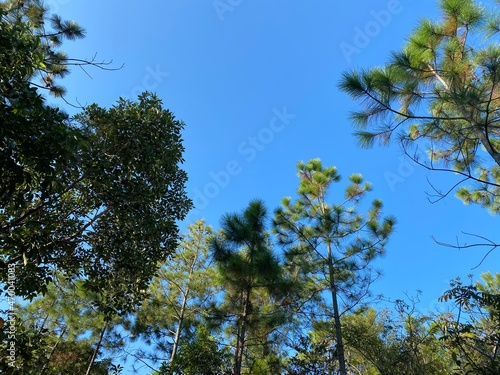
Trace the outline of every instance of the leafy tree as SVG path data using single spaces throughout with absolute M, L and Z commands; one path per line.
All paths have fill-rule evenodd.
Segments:
M 323 168 L 320 159 L 313 159 L 306 163 L 299 162 L 297 167 L 300 180 L 297 199 L 293 201 L 291 197 L 287 197 L 282 200 L 282 206 L 275 211 L 274 225 L 280 243 L 288 248 L 285 255 L 288 262 L 297 268 L 304 278 L 314 280 L 318 292 L 329 291 L 335 331 L 335 347 L 341 375 L 347 375 L 341 327 L 341 315 L 352 306 L 358 304 L 367 293 L 374 276 L 370 265 L 371 261 L 384 252 L 385 246 L 394 226 L 395 219 L 391 217 L 381 217 L 382 202 L 378 199 L 373 201 L 371 207 L 366 215 L 359 214 L 356 207 L 371 188 L 370 184 L 364 183 L 361 174 L 353 175 L 349 178 L 350 184 L 345 190 L 344 196 L 338 204 L 327 204 L 327 197 L 332 184 L 339 181 L 340 177 L 335 167 Z M 340 299 L 346 302 L 345 306 L 341 306 Z
M 163 264 L 148 288 L 148 297 L 134 314 L 131 314 L 130 320 L 127 324 L 133 336 L 155 345 L 155 351 L 169 356 L 169 360 L 165 362 L 165 367 L 172 363 L 182 342 L 189 343 L 196 338 L 196 326 L 203 324 L 210 304 L 219 290 L 214 282 L 217 276 L 217 270 L 213 265 L 209 255 L 209 242 L 212 235 L 212 228 L 200 220 L 188 226 L 188 232 L 182 236 L 182 240 L 173 256 L 168 262 Z M 147 357 L 146 353 L 141 353 L 142 360 Z M 162 356 L 155 353 L 154 357 Z
M 16 1 L 0 3 L 0 125 L 1 129 L 0 148 L 0 243 L 1 250 L 0 265 L 2 280 L 5 280 L 8 261 L 28 265 L 28 251 L 32 248 L 38 248 L 40 242 L 49 242 L 53 228 L 50 221 L 39 211 L 64 193 L 76 156 L 72 150 L 80 148 L 80 133 L 68 124 L 66 115 L 57 109 L 47 106 L 37 89 L 30 84 L 29 79 L 43 68 L 45 55 L 40 47 L 41 40 L 36 31 L 40 30 L 44 17 L 37 3 L 30 3 L 26 10 Z M 17 295 L 34 296 L 50 281 L 46 271 L 32 268 L 31 272 L 37 274 L 23 285 L 17 284 Z M 81 35 L 77 28 L 71 35 Z M 65 216 L 57 218 L 62 221 Z M 62 36 L 65 31 L 60 30 Z
M 1 234 L 2 256 L 0 263 L 5 281 L 8 264 L 16 264 L 16 295 L 32 297 L 35 292 L 43 291 L 51 276 L 51 269 L 55 268 L 73 275 L 82 272 L 86 277 L 86 286 L 95 292 L 100 291 L 104 298 L 99 300 L 103 308 L 110 313 L 125 311 L 137 303 L 137 296 L 144 292 L 150 279 L 156 270 L 158 263 L 174 251 L 177 243 L 177 227 L 175 221 L 183 218 L 190 206 L 184 190 L 186 174 L 177 167 L 182 160 L 182 148 L 180 134 L 183 124 L 175 119 L 169 111 L 162 109 L 160 100 L 155 95 L 143 94 L 137 103 L 120 100 L 115 108 L 107 110 L 94 105 L 78 116 L 80 139 L 71 156 L 75 160 L 58 173 L 53 171 L 60 178 L 42 191 L 34 191 L 23 184 L 17 188 L 25 198 L 20 210 L 16 199 L 7 200 L 2 212 L 3 230 Z
M 269 374 L 275 372 L 267 367 L 270 363 L 255 363 L 255 358 L 263 360 L 269 354 L 268 347 L 270 333 L 283 324 L 284 316 L 279 307 L 280 298 L 286 285 L 279 262 L 273 252 L 266 230 L 266 209 L 261 201 L 256 200 L 251 202 L 242 214 L 227 214 L 222 219 L 222 234 L 214 238 L 211 244 L 211 250 L 218 265 L 223 285 L 226 291 L 223 304 L 214 311 L 222 321 L 230 320 L 234 321 L 233 333 L 236 338 L 234 361 L 234 375 L 241 374 L 245 356 L 247 361 L 247 367 L 258 366 L 262 372 L 264 367 Z M 248 358 L 248 351 L 255 353 L 255 347 L 263 350 L 254 358 Z M 259 371 L 254 368 L 254 372 Z
M 97 63 L 69 58 L 56 49 L 63 40 L 83 37 L 84 31 L 74 23 L 61 20 L 58 16 L 49 17 L 40 1 L 7 1 L 0 3 L 0 272 L 0 280 L 6 283 L 8 265 L 16 265 L 16 296 L 31 298 L 46 290 L 55 270 L 83 277 L 91 290 L 102 292 L 101 307 L 110 314 L 128 310 L 139 301 L 158 264 L 174 251 L 178 235 L 176 220 L 183 219 L 191 205 L 184 188 L 187 174 L 179 168 L 183 150 L 180 132 L 184 124 L 163 108 L 160 100 L 154 95 L 144 94 L 134 103 L 122 100 L 112 109 L 104 109 L 94 105 L 88 107 L 72 120 L 58 108 L 47 106 L 42 95 L 42 87 L 34 81 L 38 76 L 55 95 L 62 95 L 54 80 L 67 74 L 71 65 L 86 64 L 101 66 Z
M 467 180 L 478 182 L 474 187 L 462 186 L 456 194 L 465 203 L 478 203 L 495 213 L 500 212 L 500 135 L 497 124 L 499 117 L 500 50 L 497 38 L 500 27 L 500 15 L 498 8 L 488 9 L 473 0 L 440 0 L 441 20 L 437 22 L 424 18 L 409 37 L 406 46 L 400 51 L 393 53 L 388 63 L 383 67 L 345 72 L 340 84 L 341 89 L 362 103 L 364 108 L 351 116 L 357 129 L 356 134 L 362 146 L 370 147 L 377 141 L 387 144 L 397 131 L 397 140 L 405 152 L 418 163 L 432 170 L 452 172 L 463 177 L 455 186 Z M 423 150 L 427 152 L 428 162 L 422 161 Z
M 500 275 L 482 274 L 484 282 L 479 282 L 474 285 L 464 285 L 458 278 L 451 283 L 451 289 L 444 293 L 440 300 L 453 302 L 457 310 L 456 314 L 449 314 L 438 321 L 442 336 L 442 341 L 451 352 L 456 365 L 453 373 L 460 374 L 495 374 L 500 372 Z
M 77 196 L 91 203 L 92 213 L 84 225 L 88 229 L 91 222 L 93 230 L 85 234 L 85 248 L 80 247 L 85 258 L 83 267 L 90 279 L 87 284 L 94 290 L 110 291 L 110 303 L 129 306 L 134 302 L 127 298 L 145 292 L 149 280 L 156 271 L 159 263 L 174 252 L 178 241 L 178 230 L 176 222 L 184 217 L 191 205 L 185 191 L 186 174 L 178 165 L 182 160 L 183 147 L 180 133 L 184 124 L 176 119 L 171 112 L 162 108 L 162 102 L 154 95 L 145 93 L 140 96 L 138 102 L 119 100 L 117 106 L 107 110 L 94 105 L 89 107 L 77 118 L 92 143 L 87 149 L 88 154 L 82 175 L 83 188 Z

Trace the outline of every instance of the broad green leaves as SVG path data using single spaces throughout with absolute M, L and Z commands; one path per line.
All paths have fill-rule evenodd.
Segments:
M 8 265 L 16 265 L 16 296 L 30 298 L 45 291 L 55 270 L 66 273 L 68 277 L 81 276 L 91 290 L 102 294 L 97 303 L 109 314 L 127 312 L 140 301 L 160 262 L 165 260 L 176 248 L 178 236 L 176 221 L 183 219 L 192 204 L 185 192 L 186 174 L 181 168 L 183 150 L 181 132 L 184 126 L 171 112 L 163 108 L 160 100 L 153 94 L 145 93 L 135 102 L 120 100 L 113 108 L 105 109 L 95 104 L 86 108 L 74 118 L 70 118 L 57 107 L 48 106 L 41 94 L 45 88 L 57 96 L 64 91 L 53 81 L 67 74 L 71 65 L 90 65 L 102 67 L 102 63 L 69 58 L 56 49 L 64 39 L 74 40 L 84 36 L 84 31 L 76 24 L 48 14 L 40 1 L 5 1 L 0 4 L 0 280 L 6 281 Z
M 453 353 L 456 374 L 492 374 L 500 372 L 500 358 L 498 349 L 500 345 L 500 312 L 499 275 L 482 274 L 483 282 L 478 282 L 474 285 L 464 285 L 458 278 L 451 283 L 451 289 L 445 292 L 441 298 L 442 301 L 450 301 L 455 306 L 457 313 L 447 317 L 445 316 L 436 323 L 440 330 L 441 338 L 444 346 Z
M 172 254 L 177 244 L 177 231 L 176 220 L 183 219 L 190 207 L 190 203 L 185 194 L 184 185 L 187 179 L 186 173 L 178 167 L 182 160 L 183 147 L 180 133 L 184 124 L 176 119 L 171 112 L 162 108 L 160 100 L 155 95 L 143 94 L 137 103 L 120 100 L 116 106 L 108 110 L 92 105 L 76 118 L 88 143 L 82 153 L 80 193 L 76 195 L 87 205 L 92 222 L 92 230 L 82 233 L 88 246 L 80 248 L 84 259 L 83 267 L 90 278 L 88 286 L 95 290 L 111 290 L 114 299 L 119 298 L 131 308 L 134 301 L 125 297 L 144 292 L 159 263 Z M 111 300 L 110 306 L 117 301 Z

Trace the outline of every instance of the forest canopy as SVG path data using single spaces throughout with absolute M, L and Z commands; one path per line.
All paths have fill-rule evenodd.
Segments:
M 212 82 L 195 75 L 196 91 L 172 85 L 168 107 L 183 108 L 192 128 L 166 108 L 160 94 L 145 91 L 133 99 L 117 98 L 109 108 L 96 103 L 83 106 L 68 99 L 67 75 L 78 69 L 87 79 L 96 68 L 111 75 L 122 70 L 120 65 L 66 54 L 69 43 L 81 43 L 88 32 L 76 23 L 51 12 L 41 0 L 0 0 L 0 285 L 0 373 L 12 375 L 127 375 L 270 375 L 487 375 L 500 373 L 500 273 L 490 272 L 450 281 L 435 298 L 437 309 L 422 304 L 422 292 L 404 293 L 402 284 L 416 272 L 422 283 L 433 268 L 441 279 L 454 260 L 455 252 L 441 264 L 414 240 L 424 234 L 418 198 L 395 191 L 386 195 L 369 157 L 363 156 L 362 168 L 354 167 L 359 148 L 346 154 L 335 139 L 341 131 L 323 128 L 316 134 L 314 117 L 273 108 L 271 121 L 233 148 L 258 172 L 246 180 L 243 175 L 249 164 L 224 160 L 225 172 L 208 172 L 213 193 L 203 196 L 204 213 L 218 221 L 215 226 L 208 218 L 185 223 L 193 204 L 188 194 L 184 136 L 195 133 L 196 163 L 206 169 L 209 156 L 219 161 L 226 143 L 243 128 L 241 119 L 228 130 L 212 122 L 211 113 L 221 106 L 220 123 L 235 114 L 255 120 L 255 111 L 244 92 L 256 82 L 263 101 L 268 101 L 255 75 L 240 83 L 242 61 L 255 62 L 248 52 L 234 70 L 224 64 L 224 74 L 237 88 L 237 96 L 213 72 L 217 66 L 207 24 L 190 22 L 167 13 L 162 30 L 171 30 L 168 48 L 152 42 L 158 35 L 142 41 L 141 53 L 154 43 L 154 53 L 185 66 L 185 77 L 193 66 L 204 64 Z M 497 126 L 500 49 L 496 40 L 500 25 L 499 1 L 491 9 L 471 0 L 439 0 L 439 20 L 421 19 L 402 49 L 391 54 L 386 65 L 365 70 L 353 69 L 343 73 L 339 87 L 358 105 L 351 118 L 362 146 L 397 143 L 412 161 L 429 170 L 461 177 L 458 184 L 440 194 L 443 199 L 454 190 L 464 203 L 477 203 L 493 214 L 500 212 L 500 135 Z M 235 14 L 260 5 L 228 0 L 214 2 L 221 49 L 231 59 L 233 51 L 219 31 L 229 27 Z M 307 53 L 281 58 L 278 44 L 257 63 L 279 63 L 267 88 L 283 80 L 281 74 L 308 61 L 315 70 L 321 65 Z M 385 11 L 368 11 L 379 20 L 377 34 L 408 7 L 390 0 Z M 400 275 L 392 287 L 400 296 L 377 294 L 379 280 L 389 271 Z M 242 107 L 217 102 L 217 87 L 239 99 Z M 314 159 L 298 159 L 281 171 L 291 149 L 304 156 L 314 152 Z M 308 21 L 305 4 L 297 4 L 303 24 L 311 27 L 320 17 Z M 439 218 L 448 225 L 456 213 L 447 207 Z M 251 43 L 278 40 L 266 33 L 258 40 L 252 27 Z M 145 18 L 150 27 L 162 7 L 158 4 Z M 308 31 L 291 18 L 294 27 L 278 35 Z M 134 38 L 116 37 L 112 43 L 132 45 Z M 108 17 L 106 2 L 91 17 Z M 398 220 L 409 206 L 414 210 L 410 219 Z M 395 254 L 400 262 L 384 263 L 383 258 Z M 131 4 L 138 25 L 144 25 L 137 9 Z M 190 87 L 180 73 L 172 80 Z M 177 38 L 184 45 L 183 54 L 176 53 Z M 283 8 L 279 8 L 279 22 L 286 23 Z M 292 79 L 284 85 L 286 91 L 297 83 Z M 197 7 L 193 17 L 206 17 Z M 197 47 L 205 61 L 194 58 Z M 183 103 L 183 90 L 189 92 L 187 103 Z M 342 155 L 334 166 L 331 155 Z M 110 83 L 96 82 L 99 89 Z M 492 251 L 500 246 L 491 241 Z

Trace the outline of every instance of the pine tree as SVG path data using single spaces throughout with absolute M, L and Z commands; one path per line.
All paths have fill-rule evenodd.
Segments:
M 365 70 L 356 70 L 344 73 L 339 87 L 362 104 L 365 109 L 353 113 L 352 118 L 360 144 L 369 148 L 377 141 L 385 144 L 395 137 L 405 152 L 419 164 L 431 170 L 448 171 L 463 177 L 455 186 L 466 181 L 477 182 L 475 187 L 462 186 L 456 194 L 465 203 L 478 203 L 495 213 L 500 213 L 500 134 L 498 130 L 499 111 L 500 51 L 498 44 L 498 33 L 500 29 L 500 13 L 497 8 L 488 9 L 473 0 L 439 0 L 442 16 L 439 22 L 423 19 L 409 37 L 404 50 L 393 53 L 385 66 Z M 452 189 L 440 196 L 448 194 Z
M 114 355 L 121 356 L 124 342 L 118 328 L 119 322 L 117 318 L 109 319 L 97 308 L 96 300 L 100 298 L 98 294 L 86 291 L 83 280 L 68 279 L 61 274 L 56 274 L 53 282 L 49 284 L 47 292 L 26 305 L 16 307 L 15 320 L 17 324 L 16 335 L 16 359 L 15 366 L 10 366 L 4 354 L 0 355 L 0 372 L 7 374 L 38 374 L 42 375 L 79 373 L 80 374 L 108 374 L 111 368 L 118 368 L 112 362 Z M 7 338 L 8 331 L 0 329 L 0 347 L 6 348 L 9 342 Z M 7 353 L 6 349 L 1 353 Z
M 217 276 L 217 270 L 210 259 L 209 250 L 209 241 L 212 235 L 212 228 L 200 220 L 188 226 L 188 231 L 183 236 L 174 256 L 162 265 L 148 289 L 148 297 L 131 317 L 127 325 L 133 336 L 144 340 L 149 344 L 153 344 L 155 352 L 165 353 L 170 359 L 164 362 L 167 367 L 173 363 L 182 341 L 187 342 L 196 336 L 196 326 L 203 324 L 209 307 L 219 289 L 214 281 Z M 144 361 L 148 356 L 145 351 L 141 351 L 141 356 Z
M 313 159 L 306 163 L 300 162 L 297 166 L 299 179 L 298 198 L 293 201 L 290 197 L 283 198 L 281 207 L 275 211 L 274 226 L 279 242 L 287 248 L 286 255 L 288 263 L 295 266 L 302 274 L 304 278 L 312 280 L 316 283 L 317 291 L 329 290 L 335 328 L 335 346 L 341 375 L 347 375 L 340 318 L 343 312 L 339 298 L 347 302 L 344 311 L 357 304 L 368 292 L 368 288 L 377 274 L 372 273 L 370 262 L 383 253 L 388 239 L 393 230 L 395 219 L 391 217 L 381 217 L 382 201 L 375 199 L 366 215 L 359 214 L 356 207 L 371 188 L 370 184 L 364 183 L 361 174 L 350 175 L 350 185 L 346 187 L 344 194 L 339 203 L 327 204 L 328 193 L 334 183 L 341 179 L 335 167 L 323 167 L 320 159 Z
M 272 249 L 266 229 L 266 209 L 261 201 L 251 201 L 247 208 L 240 214 L 227 214 L 222 218 L 221 235 L 216 237 L 211 244 L 211 250 L 218 265 L 222 284 L 226 291 L 223 304 L 214 311 L 222 321 L 233 321 L 234 327 L 232 331 L 236 338 L 234 360 L 234 375 L 241 375 L 244 362 L 245 354 L 252 351 L 249 347 L 254 345 L 262 349 L 266 347 L 266 342 L 271 332 L 283 323 L 284 316 L 279 307 L 279 301 L 286 283 L 283 278 L 280 265 Z M 255 365 L 251 358 L 247 358 L 248 363 Z M 267 353 L 263 350 L 260 359 Z M 259 338 L 263 338 L 264 342 L 260 342 Z

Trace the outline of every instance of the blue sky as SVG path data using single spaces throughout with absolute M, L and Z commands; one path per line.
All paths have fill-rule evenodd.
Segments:
M 437 18 L 437 2 L 433 0 L 409 1 L 398 0 L 293 2 L 289 1 L 239 0 L 199 1 L 190 0 L 146 1 L 141 2 L 54 0 L 46 2 L 64 18 L 75 20 L 87 29 L 87 37 L 83 40 L 65 43 L 64 48 L 72 57 L 90 58 L 97 53 L 97 60 L 113 60 L 113 66 L 125 65 L 122 70 L 110 72 L 87 69 L 92 78 L 77 69 L 62 82 L 68 89 L 67 99 L 72 102 L 110 106 L 120 97 L 134 98 L 142 90 L 155 91 L 176 117 L 184 121 L 185 168 L 189 176 L 187 190 L 198 206 L 187 221 L 203 218 L 217 229 L 222 214 L 243 210 L 252 198 L 264 199 L 270 212 L 278 206 L 282 197 L 294 194 L 298 183 L 295 166 L 298 161 L 319 157 L 326 166 L 335 165 L 346 181 L 350 173 L 360 173 L 375 186 L 370 198 L 382 198 L 386 212 L 398 218 L 397 230 L 389 243 L 386 256 L 376 263 L 385 276 L 374 285 L 373 291 L 395 299 L 422 289 L 421 310 L 432 309 L 452 278 L 473 273 L 477 278 L 482 271 L 496 272 L 500 251 L 493 252 L 478 269 L 472 270 L 486 253 L 486 249 L 459 250 L 438 246 L 430 236 L 444 242 L 475 242 L 461 232 L 475 233 L 498 241 L 496 226 L 498 220 L 479 207 L 464 205 L 452 195 L 432 205 L 426 193 L 433 193 L 428 180 L 444 191 L 456 182 L 454 175 L 429 172 L 411 163 L 397 146 L 364 150 L 357 147 L 348 118 L 349 110 L 356 110 L 356 104 L 337 88 L 341 73 L 347 69 L 371 67 L 384 64 L 390 52 L 403 46 L 405 39 L 421 17 Z

